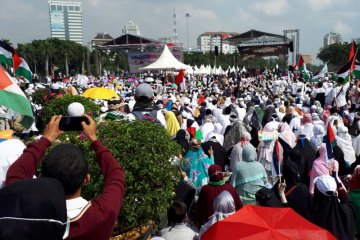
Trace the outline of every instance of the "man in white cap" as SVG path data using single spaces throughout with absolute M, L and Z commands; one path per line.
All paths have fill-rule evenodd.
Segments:
M 153 122 L 158 122 L 165 127 L 166 123 L 165 118 L 161 111 L 157 111 L 154 105 L 153 98 L 154 100 L 154 92 L 152 88 L 149 84 L 143 83 L 142 82 L 135 90 L 135 100 L 136 102 L 133 108 L 133 111 L 127 115 L 125 119 L 130 120 L 143 120 L 148 119 Z

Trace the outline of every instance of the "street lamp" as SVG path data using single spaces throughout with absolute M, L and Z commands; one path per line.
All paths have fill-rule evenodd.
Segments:
M 189 13 L 186 13 L 185 18 L 186 16 L 187 22 L 187 38 L 188 52 L 189 54 L 189 30 L 188 21 L 191 16 Z

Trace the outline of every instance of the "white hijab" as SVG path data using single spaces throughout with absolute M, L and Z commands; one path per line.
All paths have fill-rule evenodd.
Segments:
M 340 125 L 337 130 L 336 141 L 337 145 L 340 147 L 344 154 L 344 160 L 350 165 L 354 162 L 356 161 L 355 152 L 355 151 L 352 145 L 352 140 L 350 135 L 348 132 L 348 128 L 342 125 Z

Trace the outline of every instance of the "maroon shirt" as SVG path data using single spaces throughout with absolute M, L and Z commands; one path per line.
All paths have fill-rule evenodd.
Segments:
M 77 217 L 71 220 L 69 237 L 66 239 L 110 239 L 117 218 L 124 198 L 125 188 L 125 173 L 107 148 L 103 146 L 101 142 L 97 140 L 90 145 L 95 152 L 97 161 L 104 177 L 104 184 L 102 193 L 98 196 L 90 200 L 89 203 Z M 7 173 L 6 182 L 6 186 L 18 180 L 29 179 L 33 177 L 39 164 L 51 142 L 47 139 L 43 137 L 38 141 L 29 145 L 24 151 L 17 161 L 12 164 Z

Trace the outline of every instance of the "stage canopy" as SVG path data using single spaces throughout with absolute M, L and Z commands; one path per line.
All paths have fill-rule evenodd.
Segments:
M 252 29 L 252 30 L 243 33 L 227 39 L 231 44 L 237 45 L 240 54 L 244 59 L 248 59 L 256 57 L 278 56 L 282 55 L 284 56 L 288 54 L 288 50 L 292 44 L 292 40 L 282 35 L 274 34 L 260 31 Z
M 159 58 L 153 63 L 145 67 L 139 69 L 142 70 L 178 70 L 182 69 L 185 70 L 192 67 L 177 60 L 170 51 L 167 45 L 165 44 L 162 52 Z

